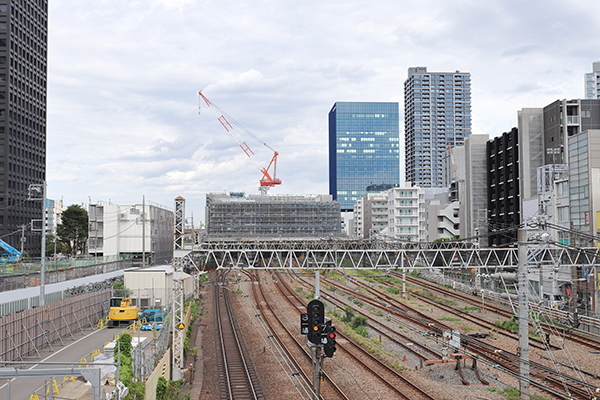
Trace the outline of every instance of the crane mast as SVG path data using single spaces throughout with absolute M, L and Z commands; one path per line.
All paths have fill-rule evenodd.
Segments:
M 263 145 L 273 151 L 274 154 L 267 168 L 266 169 L 249 145 L 245 142 L 239 133 L 225 116 L 222 111 L 203 95 L 202 91 L 199 91 L 199 94 L 204 101 L 211 110 L 221 124 L 225 129 L 233 137 L 244 152 L 253 162 L 263 175 L 259 182 L 260 184 L 260 191 L 265 195 L 270 187 L 281 184 L 281 180 L 276 177 L 276 169 L 277 157 L 279 153 L 263 142 Z M 248 131 L 249 134 L 259 140 L 259 139 Z M 270 172 L 272 166 L 272 175 Z

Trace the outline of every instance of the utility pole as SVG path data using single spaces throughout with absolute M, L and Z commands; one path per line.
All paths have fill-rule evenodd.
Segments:
M 45 306 L 45 265 L 46 235 L 46 180 L 42 185 L 42 226 L 41 249 L 41 274 L 40 297 L 40 306 Z
M 527 292 L 528 288 L 527 261 L 527 232 L 525 228 L 518 229 L 518 302 L 519 334 L 519 355 L 520 359 L 519 364 L 519 381 L 520 399 L 525 400 L 529 399 L 530 380 L 529 361 L 529 343 L 528 336 L 529 332 L 528 319 L 529 312 L 528 305 L 528 297 Z
M 25 226 L 27 225 L 22 225 L 21 228 L 21 237 L 20 241 L 21 245 L 20 247 L 20 251 L 22 254 L 24 250 L 25 234 L 24 236 Z
M 146 264 L 145 259 L 146 261 L 145 248 L 145 195 L 143 195 L 142 214 L 142 267 L 145 267 Z

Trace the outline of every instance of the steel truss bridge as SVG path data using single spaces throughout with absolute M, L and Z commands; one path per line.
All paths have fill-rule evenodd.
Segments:
M 277 269 L 389 269 L 469 268 L 486 267 L 490 272 L 516 268 L 518 264 L 518 248 L 479 248 L 471 243 L 444 242 L 438 243 L 403 243 L 359 242 L 328 240 L 233 240 L 231 241 L 209 241 L 179 254 L 189 269 L 200 271 L 236 268 Z M 568 248 L 545 243 L 528 243 L 528 264 L 534 266 L 543 265 L 557 267 L 579 267 L 586 265 L 590 271 L 600 263 L 600 251 L 599 247 L 579 248 Z

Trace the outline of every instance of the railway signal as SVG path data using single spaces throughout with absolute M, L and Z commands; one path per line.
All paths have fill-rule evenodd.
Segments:
M 329 319 L 324 325 L 322 336 L 322 342 L 324 345 L 324 353 L 325 357 L 332 358 L 336 350 L 336 328 Z
M 312 343 L 316 345 L 321 344 L 321 327 L 324 323 L 324 304 L 319 300 L 315 299 L 308 303 L 307 307 L 308 321 L 308 340 Z

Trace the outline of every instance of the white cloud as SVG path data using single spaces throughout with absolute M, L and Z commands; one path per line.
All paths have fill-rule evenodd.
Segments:
M 197 221 L 202 216 L 205 192 L 235 190 L 256 191 L 261 174 L 198 98 L 199 89 L 236 120 L 280 152 L 277 173 L 284 183 L 274 190 L 280 193 L 326 193 L 328 189 L 327 115 L 335 101 L 398 101 L 402 111 L 404 82 L 408 67 L 426 65 L 430 71 L 463 70 L 472 73 L 473 132 L 499 135 L 515 124 L 518 108 L 541 107 L 559 98 L 575 98 L 583 96 L 583 73 L 591 69 L 593 50 L 600 48 L 600 40 L 594 29 L 600 22 L 591 0 L 564 2 L 553 0 L 479 2 L 475 0 L 403 2 L 391 0 L 369 3 L 353 1 L 305 2 L 183 0 L 74 2 L 55 0 L 49 3 L 48 164 L 49 195 L 70 204 L 102 199 L 120 203 L 141 201 L 141 197 L 170 206 L 177 195 L 187 198 L 187 210 L 195 213 Z M 266 164 L 273 154 L 249 138 L 248 143 Z

